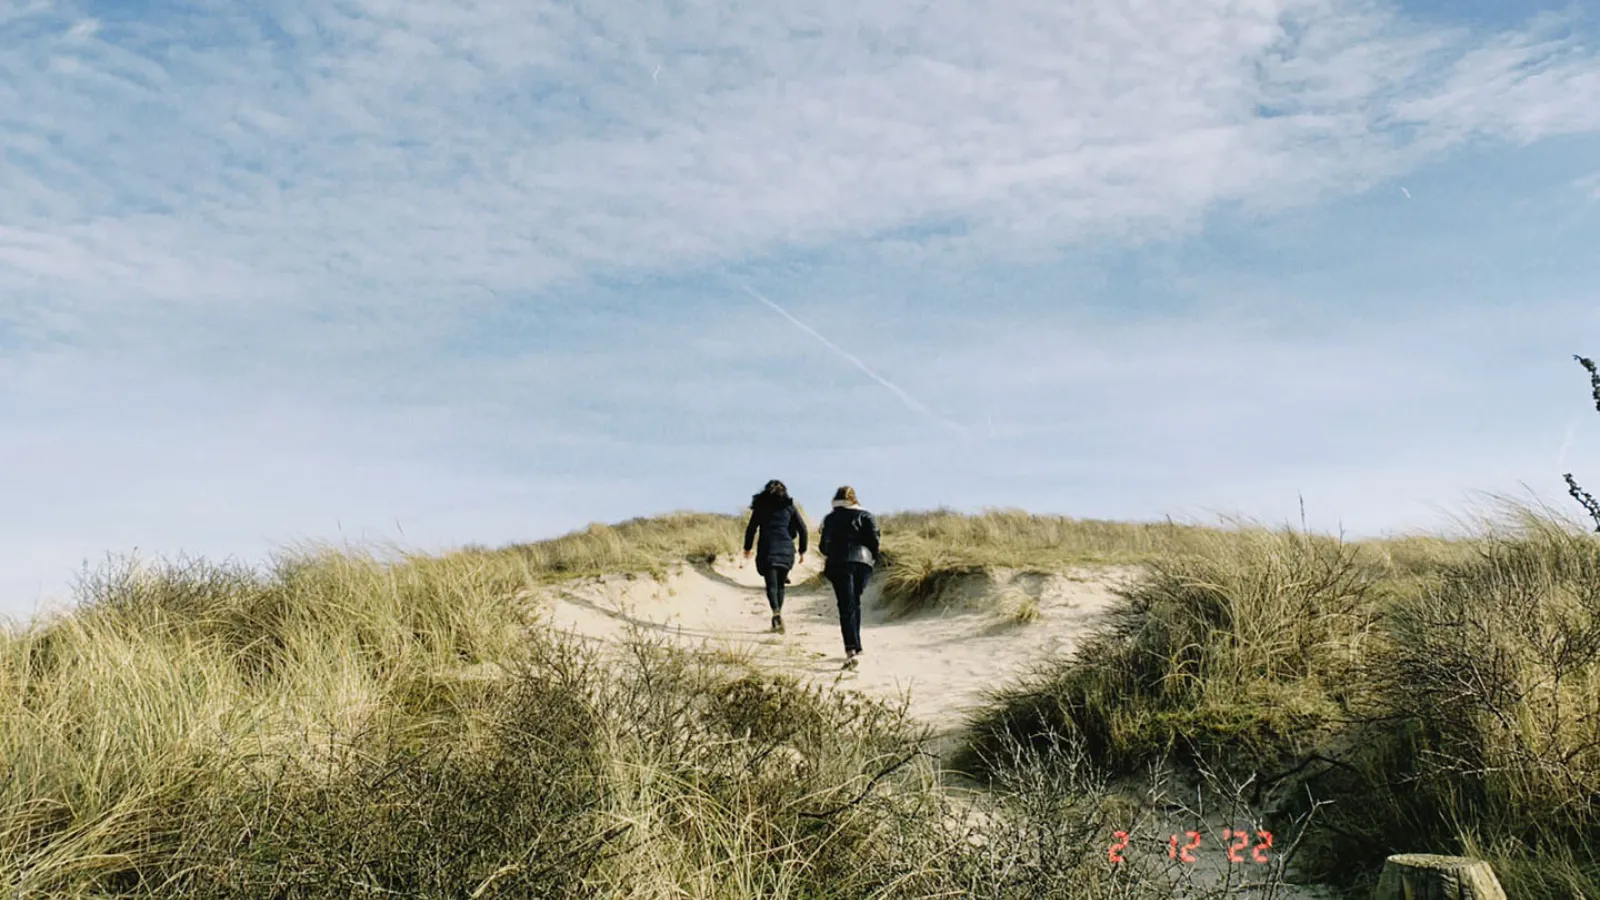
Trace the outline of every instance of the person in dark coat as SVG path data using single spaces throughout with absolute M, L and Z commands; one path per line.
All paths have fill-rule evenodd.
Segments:
M 826 558 L 824 573 L 834 587 L 845 648 L 847 668 L 854 668 L 862 652 L 860 632 L 862 595 L 872 574 L 879 549 L 880 536 L 877 522 L 870 512 L 860 508 L 854 488 L 842 485 L 835 493 L 831 509 L 821 526 L 819 548 Z
M 797 563 L 794 542 L 799 540 L 798 562 L 803 563 L 808 541 L 808 532 L 804 521 L 783 483 L 772 479 L 751 501 L 751 513 L 744 536 L 744 557 L 750 558 L 754 546 L 756 570 L 764 579 L 767 598 L 772 612 L 771 629 L 776 632 L 783 632 L 782 609 L 790 569 Z

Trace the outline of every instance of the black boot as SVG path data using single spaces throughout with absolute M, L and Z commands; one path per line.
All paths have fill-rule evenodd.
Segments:
M 778 633 L 784 633 L 785 629 L 782 619 L 781 613 L 774 613 L 771 620 L 771 631 Z

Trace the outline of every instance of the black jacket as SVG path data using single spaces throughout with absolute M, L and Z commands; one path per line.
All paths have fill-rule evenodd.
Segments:
M 808 531 L 803 519 L 791 500 L 779 503 L 775 503 L 758 494 L 752 501 L 752 512 L 745 532 L 744 550 L 748 552 L 754 546 L 756 550 L 756 564 L 758 572 L 764 576 L 770 568 L 792 568 L 796 559 L 794 541 L 798 538 L 800 555 L 806 553 L 808 542 Z
M 877 523 L 871 513 L 858 507 L 835 507 L 824 519 L 820 530 L 819 549 L 826 557 L 826 570 L 837 570 L 846 563 L 855 562 L 873 564 L 880 549 L 879 543 L 880 535 Z

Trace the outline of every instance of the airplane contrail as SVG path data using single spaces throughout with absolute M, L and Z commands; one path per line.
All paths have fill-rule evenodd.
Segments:
M 1556 467 L 1558 470 L 1563 468 L 1567 454 L 1573 443 L 1575 435 L 1575 430 L 1578 424 L 1578 420 L 1575 416 L 1567 422 L 1564 438 L 1558 454 L 1558 458 Z
M 740 284 L 742 289 L 786 319 L 791 323 L 855 366 L 872 379 L 898 396 L 906 406 L 945 427 L 950 428 L 965 436 L 970 436 L 968 429 L 956 422 L 939 415 L 926 405 L 895 384 L 876 372 L 862 361 L 792 315 L 778 304 L 747 286 Z

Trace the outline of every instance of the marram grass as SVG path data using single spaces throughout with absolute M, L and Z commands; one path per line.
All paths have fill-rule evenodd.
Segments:
M 1593 536 L 1534 512 L 1466 536 L 1349 543 L 1286 529 L 1107 523 L 1000 511 L 972 516 L 948 512 L 883 515 L 885 601 L 911 608 L 937 599 L 939 581 L 992 568 L 1049 571 L 1103 563 L 1141 567 L 1109 630 L 1074 660 L 1041 660 L 1038 675 L 998 689 L 978 718 L 966 764 L 995 787 L 978 809 L 945 789 L 916 724 L 893 706 L 760 675 L 744 661 L 634 643 L 618 657 L 561 640 L 544 630 L 529 597 L 549 581 L 614 572 L 656 573 L 739 551 L 741 517 L 688 514 L 593 527 L 552 541 L 428 557 L 300 548 L 261 571 L 202 562 L 110 565 L 82 584 L 78 608 L 0 637 L 0 894 L 21 897 L 1116 897 L 1165 896 L 1157 874 L 1105 866 L 1103 836 L 1130 811 L 1096 777 L 1182 761 L 1251 768 L 1282 816 L 1301 813 L 1285 795 L 1333 799 L 1304 834 L 1303 861 L 1326 876 L 1371 874 L 1385 852 L 1416 849 L 1483 854 L 1522 897 L 1596 896 L 1595 820 L 1600 573 Z
M 393 559 L 308 546 L 259 571 L 198 561 L 112 564 L 82 583 L 79 608 L 0 636 L 0 893 L 8 897 L 724 897 L 1074 896 L 1161 897 L 1158 884 L 1098 864 L 1099 819 L 1041 815 L 996 793 L 979 826 L 964 826 L 924 747 L 925 733 L 896 706 L 759 674 L 737 660 L 635 642 L 613 654 L 564 640 L 540 627 L 532 589 L 550 580 L 611 569 L 643 571 L 736 548 L 740 523 L 725 517 L 683 516 L 598 529 L 540 545 Z M 1062 800 L 1091 818 L 1105 803 L 1088 791 Z M 1036 840 L 984 840 L 985 827 Z

